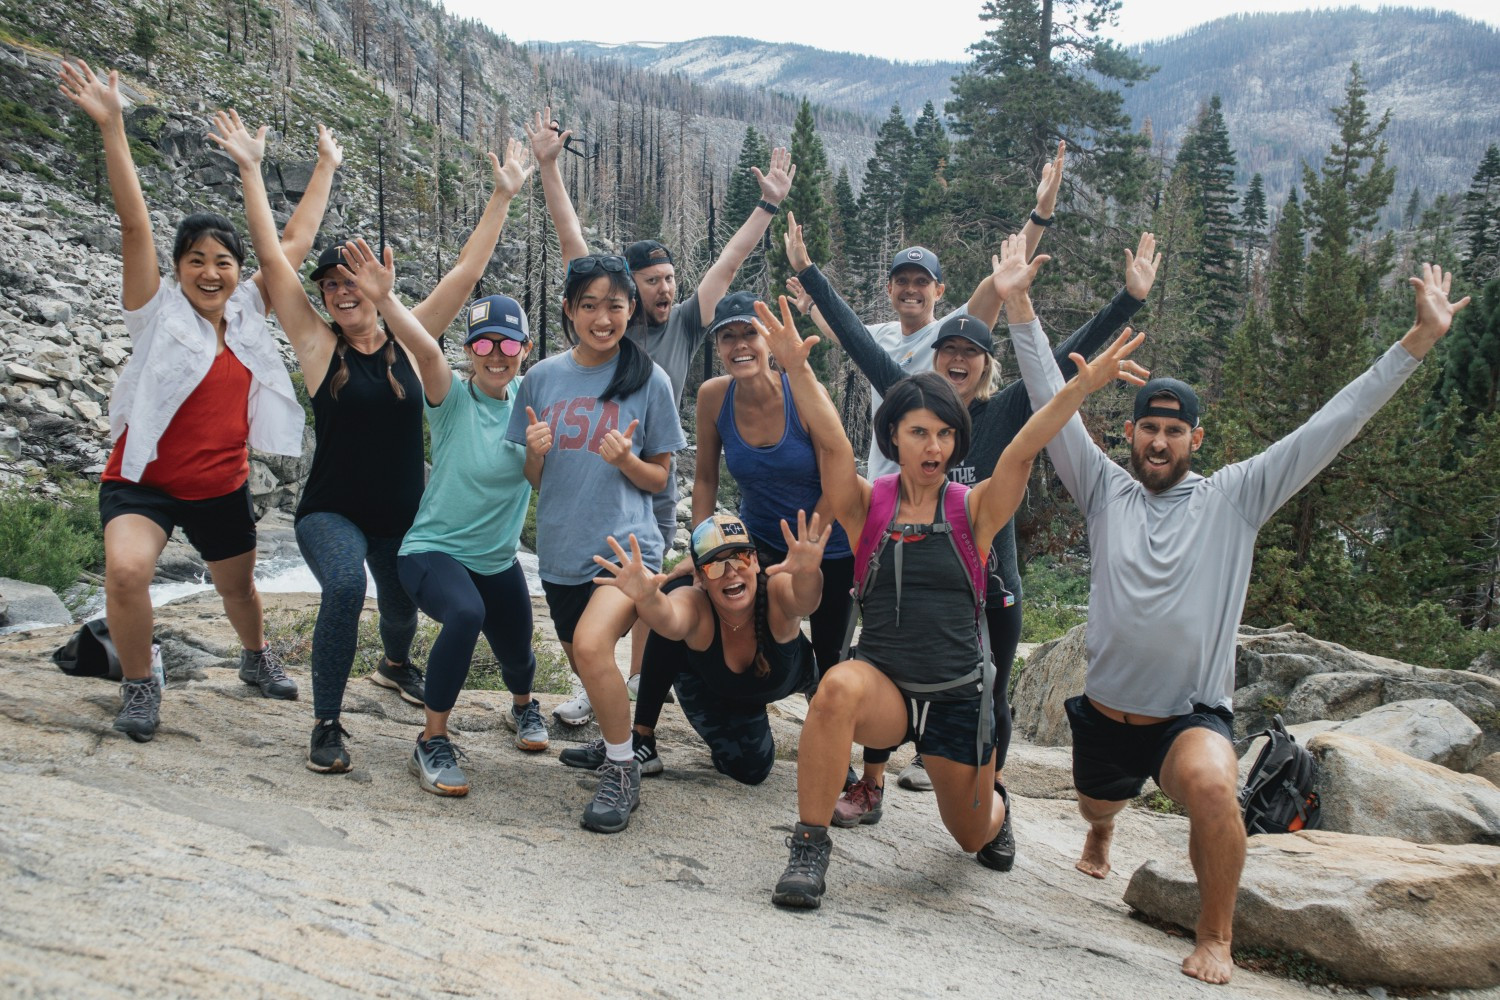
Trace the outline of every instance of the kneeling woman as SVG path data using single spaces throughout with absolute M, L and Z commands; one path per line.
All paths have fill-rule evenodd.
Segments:
M 818 338 L 800 339 L 783 296 L 779 321 L 762 305 L 757 310 L 818 448 L 824 495 L 838 520 L 857 542 L 857 561 L 875 566 L 857 584 L 864 623 L 857 654 L 828 671 L 810 708 L 799 747 L 798 790 L 799 820 L 789 841 L 790 860 L 771 897 L 779 906 L 819 907 L 832 847 L 827 828 L 842 786 L 853 740 L 877 748 L 914 740 L 931 776 L 942 822 L 963 850 L 983 855 L 998 839 L 1005 816 L 1004 793 L 994 786 L 993 668 L 983 644 L 982 616 L 974 591 L 995 533 L 1010 519 L 1023 496 L 1032 462 L 1089 393 L 1120 377 L 1139 384 L 1136 365 L 1127 373 L 1122 362 L 1145 338 L 1125 332 L 1091 364 L 1073 354 L 1080 374 L 1027 422 L 998 459 L 993 476 L 969 490 L 948 480 L 947 472 L 968 450 L 971 427 L 968 412 L 944 377 L 930 371 L 900 381 L 887 393 L 873 423 L 880 449 L 901 471 L 871 484 L 855 474 L 853 451 L 834 408 L 821 391 L 807 357 Z
M 691 550 L 698 587 L 682 586 L 663 593 L 666 577 L 645 567 L 635 537 L 628 555 L 613 537 L 608 540 L 619 561 L 618 565 L 596 556 L 596 562 L 614 576 L 596 577 L 595 584 L 614 587 L 635 603 L 637 615 L 655 634 L 675 648 L 659 659 L 675 668 L 674 683 L 682 709 L 692 727 L 707 744 L 717 771 L 750 786 L 764 781 L 773 766 L 775 746 L 765 706 L 800 692 L 810 696 L 818 680 L 812 645 L 801 633 L 801 620 L 819 607 L 823 584 L 821 565 L 828 536 L 815 513 L 809 526 L 804 512 L 798 511 L 798 536 L 781 520 L 787 555 L 781 563 L 763 570 L 759 564 L 755 542 L 737 516 L 715 515 L 701 522 L 692 533 Z M 639 702 L 635 727 L 638 760 L 642 744 L 654 748 L 654 727 L 662 702 L 658 697 L 645 715 Z M 561 754 L 562 761 L 573 767 L 598 767 L 604 760 L 603 740 Z M 650 762 L 662 768 L 653 750 L 642 764 L 644 774 Z

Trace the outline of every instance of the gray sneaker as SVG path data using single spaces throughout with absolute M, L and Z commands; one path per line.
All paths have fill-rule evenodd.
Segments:
M 425 676 L 423 671 L 409 662 L 399 665 L 393 665 L 383 656 L 381 662 L 375 671 L 369 675 L 371 681 L 380 686 L 396 691 L 402 699 L 414 705 L 424 706 Z
M 549 732 L 543 720 L 538 702 L 534 699 L 522 706 L 512 705 L 511 709 L 504 714 L 504 722 L 516 735 L 514 742 L 518 749 L 534 752 L 547 750 L 549 743 Z
M 799 822 L 786 840 L 790 852 L 788 864 L 773 890 L 772 902 L 783 907 L 813 909 L 819 907 L 826 888 L 826 874 L 831 856 L 832 844 L 827 827 L 805 825 Z
M 126 734 L 136 742 L 148 742 L 153 738 L 159 725 L 161 689 L 153 676 L 140 680 L 124 680 L 121 684 L 121 707 L 113 724 L 113 728 Z
M 467 758 L 460 749 L 453 745 L 448 736 L 436 736 L 424 741 L 419 737 L 409 762 L 409 771 L 418 777 L 421 788 L 431 793 L 447 796 L 465 796 L 469 790 L 467 778 L 458 765 L 458 758 Z
M 298 696 L 298 686 L 286 673 L 279 657 L 268 644 L 264 649 L 258 652 L 247 650 L 242 651 L 238 676 L 245 684 L 258 687 L 264 697 L 285 700 L 296 700 Z
M 910 764 L 901 773 L 898 779 L 898 785 L 903 788 L 916 791 L 931 791 L 933 786 L 921 755 L 916 754 Z
M 558 759 L 567 766 L 593 770 L 597 770 L 606 760 L 605 744 L 603 738 L 596 738 L 588 743 L 561 751 Z M 664 765 L 656 750 L 655 736 L 643 736 L 637 732 L 632 732 L 633 755 L 640 768 L 642 776 L 660 775 L 664 769 Z
M 641 766 L 633 759 L 628 765 L 607 760 L 596 770 L 600 777 L 593 801 L 585 808 L 581 822 L 583 827 L 600 833 L 614 833 L 623 831 L 628 826 L 631 814 L 640 804 Z

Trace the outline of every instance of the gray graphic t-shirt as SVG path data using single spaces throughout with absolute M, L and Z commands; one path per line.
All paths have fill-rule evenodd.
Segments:
M 681 406 L 688 369 L 702 343 L 705 328 L 702 323 L 698 297 L 695 293 L 673 307 L 666 323 L 660 325 L 638 324 L 632 326 L 626 334 L 638 345 L 644 347 L 652 360 L 664 370 L 670 379 L 673 400 L 681 421 Z M 674 457 L 666 488 L 654 496 L 653 503 L 656 518 L 665 544 L 671 544 L 676 525 L 676 508 L 679 498 L 676 480 L 676 465 Z

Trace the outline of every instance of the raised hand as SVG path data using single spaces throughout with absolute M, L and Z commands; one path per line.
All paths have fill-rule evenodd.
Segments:
M 1143 231 L 1137 249 L 1133 254 L 1127 247 L 1125 251 L 1126 262 L 1125 273 L 1125 283 L 1128 293 L 1137 300 L 1145 301 L 1153 285 L 1161 258 L 1161 254 L 1155 251 L 1156 241 L 1153 233 Z
M 1454 316 L 1470 303 L 1470 297 L 1466 296 L 1457 302 L 1450 302 L 1452 274 L 1433 264 L 1423 263 L 1421 276 L 1408 278 L 1409 283 L 1415 290 L 1417 316 L 1415 327 L 1435 340 L 1446 334 L 1450 327 Z
M 552 116 L 551 107 L 547 106 L 541 112 L 537 112 L 532 120 L 523 122 L 523 126 L 538 164 L 545 166 L 556 162 L 566 146 L 567 141 L 572 135 L 572 131 L 560 131 L 559 124 Z
M 1081 354 L 1073 353 L 1068 356 L 1077 367 L 1077 373 L 1068 385 L 1081 385 L 1086 393 L 1092 393 L 1118 379 L 1130 385 L 1143 386 L 1151 372 L 1128 358 L 1145 340 L 1145 333 L 1136 333 L 1128 326 L 1110 346 L 1103 351 L 1092 361 L 1086 360 Z
M 388 244 L 385 248 L 383 263 L 362 237 L 344 244 L 343 260 L 336 268 L 340 277 L 353 280 L 364 298 L 378 305 L 390 295 L 394 287 L 395 277 L 393 250 Z
M 634 419 L 623 434 L 616 428 L 612 428 L 600 442 L 599 453 L 604 460 L 617 468 L 621 467 L 632 454 L 633 437 L 640 420 Z
M 781 519 L 780 524 L 788 555 L 781 563 L 767 568 L 766 575 L 809 573 L 820 570 L 829 532 L 822 529 L 821 515 L 815 512 L 809 523 L 805 510 L 798 509 L 797 531 L 794 536 L 785 518 Z
M 331 131 L 320 123 L 317 127 L 318 131 L 317 148 L 318 159 L 329 163 L 336 168 L 342 164 L 344 155 L 341 143 L 336 138 Z
M 206 136 L 235 161 L 241 167 L 257 167 L 262 160 L 265 152 L 265 137 L 269 127 L 263 125 L 253 134 L 245 127 L 234 109 L 216 111 L 213 117 L 213 130 Z
M 797 331 L 786 296 L 778 296 L 780 315 L 779 320 L 766 304 L 758 300 L 754 304 L 758 319 L 754 324 L 761 336 L 765 338 L 782 370 L 789 371 L 805 364 L 812 349 L 820 340 L 819 336 L 813 335 L 804 340 Z
M 796 222 L 795 215 L 789 211 L 787 228 L 784 238 L 784 242 L 789 263 L 794 270 L 799 272 L 812 265 L 805 243 L 801 226 Z
M 1036 210 L 1039 215 L 1048 220 L 1054 216 L 1064 170 L 1066 145 L 1064 141 L 1059 141 L 1055 158 L 1043 166 L 1041 177 L 1036 194 Z
M 598 555 L 593 556 L 594 561 L 611 575 L 607 577 L 601 573 L 592 580 L 597 585 L 614 587 L 632 601 L 642 603 L 656 595 L 667 578 L 663 574 L 653 572 L 645 565 L 636 536 L 629 534 L 630 552 L 626 552 L 612 535 L 606 538 L 617 559 L 618 564 Z
M 526 411 L 528 419 L 528 425 L 526 433 L 526 447 L 528 454 L 538 458 L 543 458 L 550 452 L 553 442 L 552 430 L 549 424 L 539 419 L 532 407 L 527 406 Z
M 513 138 L 507 141 L 503 166 L 494 153 L 487 154 L 490 160 L 494 177 L 496 190 L 510 200 L 514 199 L 536 167 L 527 163 L 529 155 L 522 143 Z
M 123 117 L 123 100 L 119 92 L 117 71 L 111 69 L 106 81 L 101 81 L 93 72 L 86 62 L 80 59 L 74 63 L 64 60 L 61 65 L 59 89 L 63 96 L 76 105 L 100 126 Z
M 815 305 L 811 293 L 806 291 L 797 277 L 788 277 L 786 284 L 786 289 L 799 313 L 805 316 L 810 314 Z
M 1026 259 L 1026 242 L 1024 236 L 1018 233 L 1007 238 L 1002 244 L 1001 253 L 997 256 L 992 255 L 992 283 L 997 294 L 1003 302 L 1027 292 L 1042 265 L 1051 259 L 1049 255 L 1038 254 L 1028 263 Z
M 758 167 L 750 168 L 760 186 L 762 197 L 767 201 L 779 206 L 788 193 L 796 173 L 796 165 L 792 163 L 789 151 L 781 147 L 777 147 L 772 150 L 770 166 L 768 172 L 763 175 Z

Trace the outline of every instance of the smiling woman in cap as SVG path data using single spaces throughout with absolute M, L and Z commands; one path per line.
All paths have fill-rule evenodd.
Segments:
M 375 584 L 384 657 L 370 678 L 415 705 L 424 703 L 423 672 L 407 660 L 417 623 L 416 608 L 398 580 L 396 552 L 419 507 L 423 486 L 422 392 L 424 384 L 414 347 L 398 331 L 380 326 L 392 305 L 374 300 L 349 270 L 351 244 L 334 244 L 324 251 L 311 275 L 331 321 L 315 312 L 293 267 L 269 240 L 271 216 L 260 171 L 265 129 L 253 135 L 235 117 L 221 116 L 218 143 L 239 164 L 251 233 L 286 334 L 298 358 L 314 414 L 316 441 L 312 465 L 295 515 L 298 547 L 323 590 L 311 653 L 315 719 L 306 764 L 313 772 L 339 773 L 351 768 L 339 717 L 356 646 L 358 623 L 366 595 L 366 564 Z M 495 187 L 486 209 L 453 269 L 409 314 L 432 346 L 458 314 L 498 240 L 508 206 L 529 175 L 523 146 L 511 141 L 504 165 L 491 153 Z M 445 363 L 438 365 L 440 384 L 446 386 L 449 376 Z

